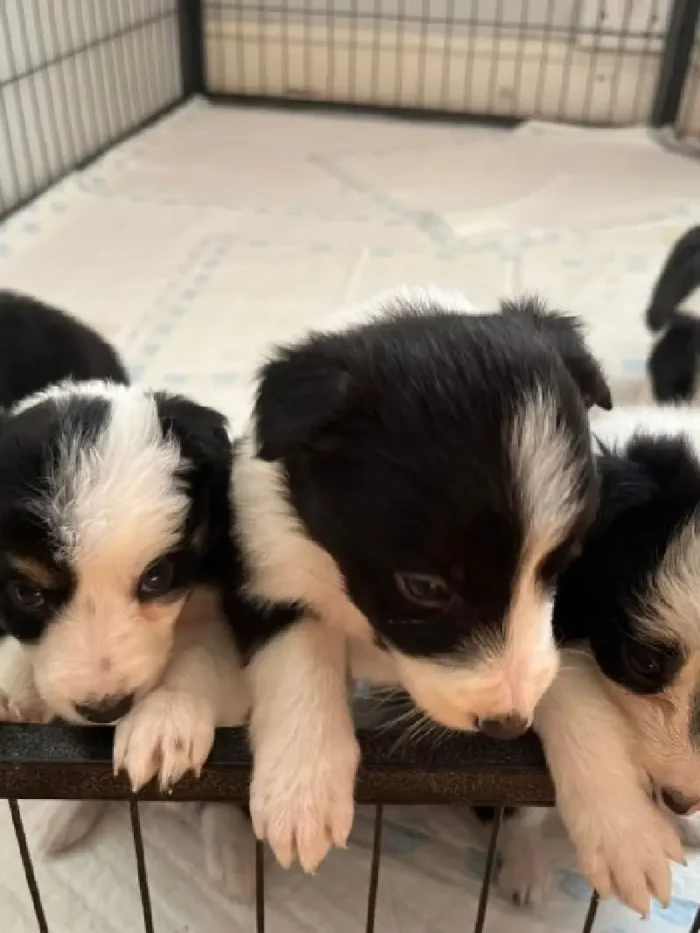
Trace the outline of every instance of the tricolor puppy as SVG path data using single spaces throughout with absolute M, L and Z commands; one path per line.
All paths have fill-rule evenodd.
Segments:
M 252 424 L 234 459 L 232 488 L 245 591 L 260 612 L 235 630 L 248 662 L 253 694 L 251 730 L 255 759 L 251 806 L 257 833 L 267 837 L 283 865 L 298 855 L 303 867 L 313 871 L 331 844 L 344 845 L 351 826 L 358 751 L 347 700 L 349 654 L 357 677 L 404 686 L 425 714 L 450 727 L 510 739 L 529 728 L 537 702 L 554 678 L 559 663 L 551 623 L 554 579 L 575 550 L 597 507 L 597 486 L 586 409 L 591 404 L 610 405 L 609 391 L 572 318 L 547 313 L 535 300 L 505 304 L 501 313 L 469 315 L 460 296 L 408 290 L 369 307 L 363 323 L 334 332 L 319 332 L 277 351 L 260 372 Z
M 199 771 L 209 753 L 217 725 L 241 724 L 249 706 L 232 638 L 221 609 L 216 582 L 223 564 L 231 566 L 228 494 L 231 465 L 231 445 L 226 420 L 216 412 L 181 397 L 107 382 L 66 382 L 19 402 L 0 421 L 0 628 L 22 644 L 36 698 L 49 714 L 77 724 L 115 724 L 115 768 L 125 768 L 136 790 L 156 775 L 166 788 L 189 770 Z M 210 871 L 229 887 L 240 888 L 249 858 L 239 854 L 231 823 L 246 825 L 239 810 L 206 806 L 204 815 L 205 843 Z M 93 804 L 86 802 L 51 809 L 53 848 L 65 847 L 88 832 L 97 814 Z
M 599 469 L 602 479 L 601 508 L 579 557 L 559 580 L 554 625 L 560 639 L 576 646 L 565 654 L 560 674 L 538 710 L 536 721 L 556 784 L 559 809 L 577 848 L 584 872 L 602 894 L 615 893 L 642 913 L 648 912 L 649 893 L 667 903 L 670 891 L 669 858 L 682 859 L 677 833 L 667 818 L 668 812 L 683 817 L 700 808 L 700 412 L 695 409 L 621 409 L 593 423 L 600 442 Z M 544 895 L 550 869 L 536 813 L 520 814 L 506 839 L 504 886 L 518 901 L 539 900 Z M 697 834 L 687 821 L 682 833 L 685 840 Z

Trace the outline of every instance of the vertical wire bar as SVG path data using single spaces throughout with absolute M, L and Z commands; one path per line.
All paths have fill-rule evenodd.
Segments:
M 359 14 L 359 5 L 358 0 L 352 0 L 350 11 L 350 40 L 349 61 L 348 65 L 349 69 L 349 84 L 352 100 L 357 101 L 359 96 L 357 82 L 357 69 Z
M 329 100 L 335 99 L 335 67 L 336 63 L 335 30 L 335 18 L 332 3 L 325 2 L 326 14 L 325 22 L 326 26 L 326 46 L 328 58 L 328 63 L 326 79 L 326 94 Z
M 644 83 L 645 66 L 651 59 L 651 52 L 653 40 L 653 30 L 657 22 L 659 17 L 657 5 L 657 0 L 652 0 L 647 27 L 647 33 L 645 39 L 644 46 L 639 56 L 639 64 L 632 111 L 633 119 L 643 118 L 644 122 L 648 121 L 649 113 L 641 113 L 641 94 Z M 662 29 L 658 33 L 663 34 Z
M 51 133 L 59 160 L 59 171 L 61 175 L 76 162 L 74 154 L 64 155 L 63 139 L 58 124 L 56 108 L 53 104 L 54 81 L 52 79 L 52 71 L 60 92 L 56 96 L 62 98 L 66 119 L 68 123 L 69 135 L 72 128 L 68 100 L 68 96 L 63 69 L 64 60 L 58 42 L 58 36 L 53 33 L 54 47 L 53 56 L 49 51 L 47 46 L 43 20 L 38 9 L 34 8 L 34 31 L 46 84 L 48 103 L 48 118 Z M 52 67 L 49 63 L 53 57 L 57 61 Z
M 630 24 L 633 0 L 624 0 L 623 26 L 620 30 L 615 51 L 615 61 L 611 83 L 610 94 L 606 122 L 612 125 L 615 115 L 615 110 L 618 98 L 620 82 L 622 75 L 622 67 L 627 54 L 626 43 L 631 34 L 629 30 L 625 33 L 624 28 Z M 641 79 L 642 68 L 641 67 L 638 76 L 638 86 Z
M 267 24 L 267 13 L 264 0 L 260 0 L 257 7 L 258 17 L 258 40 L 259 44 L 258 65 L 258 72 L 259 92 L 265 94 L 269 94 L 269 88 L 267 64 L 268 45 Z
M 430 0 L 422 0 L 419 47 L 418 56 L 416 99 L 416 106 L 421 107 L 425 107 L 426 95 L 426 70 L 428 53 L 430 14 Z
M 468 22 L 467 45 L 467 61 L 465 69 L 464 92 L 464 109 L 467 111 L 474 108 L 471 105 L 473 101 L 473 88 L 475 68 L 475 55 L 479 21 L 479 0 L 473 0 L 473 19 L 471 16 Z
M 380 20 L 381 0 L 374 0 L 373 8 L 372 33 L 372 56 L 370 86 L 370 102 L 375 103 L 379 103 L 378 99 L 380 58 L 381 56 L 381 44 L 382 32 L 380 24 Z
M 29 849 L 18 803 L 16 799 L 8 799 L 8 805 L 22 863 L 38 926 L 39 933 L 50 933 L 45 916 L 39 890 L 34 872 L 31 856 Z
M 595 890 L 592 895 L 582 929 L 582 933 L 591 933 L 595 922 L 599 905 L 599 898 L 598 894 Z
M 529 17 L 530 9 L 529 2 L 524 2 L 522 11 L 518 27 L 516 40 L 517 44 L 514 67 L 514 91 L 511 110 L 513 117 L 520 112 L 522 78 L 527 38 L 529 33 Z M 540 73 L 544 67 L 544 61 L 540 60 L 539 69 Z
M 593 35 L 593 44 L 590 53 L 590 61 L 584 94 L 581 117 L 585 121 L 590 121 L 593 98 L 593 94 L 596 81 L 596 73 L 601 47 L 601 41 L 603 17 L 603 7 L 599 11 Z
M 700 933 L 700 907 L 696 914 L 691 928 L 689 933 Z
M 119 100 L 123 103 L 126 116 L 122 129 L 127 130 L 134 126 L 136 122 L 136 95 L 134 89 L 135 76 L 132 71 L 128 56 L 127 46 L 131 39 L 133 23 L 129 21 L 129 25 L 121 25 L 116 19 L 111 44 L 115 54 L 115 59 L 118 55 L 121 66 L 123 80 L 118 84 Z M 127 16 L 133 12 L 130 3 L 122 8 L 122 15 Z M 118 73 L 119 65 L 115 64 Z M 124 94 L 120 92 L 124 87 Z
M 265 933 L 265 874 L 264 851 L 264 844 L 259 840 L 255 840 L 255 902 L 256 924 L 256 933 Z
M 535 110 L 536 114 L 541 115 L 543 110 L 543 100 L 547 73 L 549 65 L 549 59 L 554 30 L 554 4 L 555 0 L 548 0 L 545 17 L 544 42 L 535 95 Z
M 501 30 L 503 14 L 503 9 L 502 0 L 496 0 L 495 15 L 495 19 L 492 25 L 492 49 L 489 72 L 489 83 L 488 102 L 487 106 L 490 113 L 496 114 L 496 108 L 498 84 L 498 78 L 501 38 Z
M 453 40 L 455 28 L 456 10 L 456 0 L 448 0 L 446 10 L 446 22 L 443 40 L 443 66 L 440 98 L 441 102 L 440 105 L 442 109 L 449 109 L 451 69 L 452 63 Z
M 114 117 L 110 103 L 107 85 L 105 78 L 106 74 L 106 53 L 104 44 L 99 42 L 99 33 L 100 27 L 95 3 L 90 0 L 86 0 L 89 13 L 89 25 L 92 32 L 93 46 L 96 50 L 92 56 L 86 51 L 86 63 L 89 69 L 91 86 L 94 79 L 93 95 L 96 101 L 99 92 L 102 102 L 100 109 L 106 116 L 104 125 L 107 132 L 107 139 L 116 137 L 117 132 L 113 121 Z M 96 125 L 101 131 L 101 127 L 97 120 L 97 108 L 93 114 Z M 105 141 L 100 132 L 99 145 Z M 84 38 L 87 39 L 87 30 L 84 30 Z
M 289 2 L 283 4 L 281 15 L 281 41 L 282 45 L 281 56 L 282 88 L 282 95 L 286 94 L 290 89 L 290 19 Z
M 402 74 L 403 58 L 403 44 L 405 25 L 404 4 L 406 0 L 398 0 L 396 38 L 395 80 L 395 89 L 394 102 L 395 106 L 400 106 L 402 102 L 403 72 Z
M 567 37 L 567 50 L 563 66 L 563 72 L 560 97 L 559 102 L 559 111 L 558 116 L 561 120 L 564 116 L 567 99 L 569 94 L 573 64 L 576 47 L 576 39 L 578 27 L 579 4 L 573 4 L 571 10 L 571 15 L 566 33 Z
M 375 812 L 373 844 L 369 883 L 366 928 L 366 933 L 374 933 L 376 913 L 382 841 L 383 821 L 383 804 L 376 804 Z
M 38 70 L 32 74 L 28 74 L 25 79 L 31 104 L 34 111 L 38 142 L 38 150 L 44 165 L 44 181 L 47 182 L 56 174 L 52 171 L 50 158 L 36 83 L 38 79 Z M 18 3 L 16 7 L 22 45 L 24 50 L 28 71 L 32 72 L 31 49 L 29 35 L 25 13 L 26 7 L 24 3 Z
M 245 14 L 243 3 L 239 0 L 236 6 L 235 52 L 237 67 L 237 93 L 246 93 L 247 89 L 246 60 Z M 225 28 L 226 20 L 225 11 L 226 5 L 225 0 L 220 0 L 218 8 L 219 14 L 220 40 L 222 44 L 222 56 L 225 87 L 228 91 L 228 67 L 227 44 L 225 38 Z
M 6 100 L 6 89 L 0 85 L 0 116 L 5 131 L 7 151 L 9 156 L 10 172 L 13 190 L 10 194 L 8 204 L 11 205 L 21 200 L 22 192 L 22 188 L 17 163 L 17 158 L 10 130 L 8 110 Z
M 86 94 L 89 99 L 87 105 L 89 113 L 95 114 L 94 92 L 91 73 L 87 61 L 87 55 L 85 51 L 76 52 L 71 56 L 74 85 L 78 93 L 74 102 L 77 120 L 74 135 L 71 127 L 71 136 L 74 147 L 75 159 L 75 164 L 89 153 L 91 145 L 95 146 L 95 140 L 91 142 L 88 132 L 88 123 L 83 112 L 83 107 L 86 102 L 85 97 L 81 91 L 81 74 L 78 61 L 84 56 L 85 66 L 84 74 L 88 75 Z M 68 13 L 65 18 L 68 41 L 71 49 L 77 50 L 81 46 L 80 39 L 73 36 L 72 18 Z M 49 3 L 52 28 L 57 30 L 55 4 Z M 67 92 L 68 84 L 66 77 L 68 64 L 64 62 L 60 64 L 64 85 Z M 75 136 L 80 136 L 82 143 L 82 149 L 78 149 L 75 145 Z M 81 19 L 82 4 L 77 4 L 76 9 L 76 17 Z
M 504 807 L 500 806 L 495 809 L 487 856 L 484 876 L 480 893 L 474 929 L 474 933 L 482 933 L 484 925 L 490 890 L 496 865 L 498 846 L 498 840 L 504 812 Z
M 167 65 L 169 54 L 166 41 L 164 36 L 165 30 L 165 19 L 159 19 L 151 25 L 150 33 L 151 60 L 153 67 L 155 94 L 153 106 L 154 110 L 164 105 L 168 95 L 167 87 L 168 83 Z
M 138 53 L 141 57 L 147 98 L 146 103 L 146 109 L 148 113 L 154 112 L 158 109 L 157 88 L 157 77 L 154 72 L 155 62 L 148 52 L 149 46 L 149 36 L 153 35 L 154 30 L 158 28 L 161 23 L 157 22 L 140 28 L 139 33 L 140 39 Z M 189 95 L 190 91 L 185 90 L 191 85 L 192 78 L 186 74 L 183 67 L 182 72 L 182 79 L 183 95 Z M 202 79 L 200 74 L 197 80 Z
M 142 907 L 145 933 L 154 933 L 151 902 L 146 867 L 145 854 L 137 799 L 131 798 L 129 802 L 131 824 L 139 888 Z
M 22 101 L 19 73 L 16 59 L 12 45 L 9 21 L 6 4 L 0 2 L 0 14 L 2 28 L 7 38 L 7 52 L 11 75 L 14 80 L 14 89 L 17 100 L 16 110 L 17 114 L 17 122 L 24 155 L 24 162 L 27 167 L 31 189 L 30 193 L 34 193 L 39 190 L 40 185 L 29 143 L 28 129 Z M 6 94 L 11 84 L 9 80 L 6 84 Z
M 302 25 L 303 29 L 302 34 L 303 62 L 304 91 L 308 91 L 311 86 L 311 65 L 312 37 L 311 33 L 313 17 L 313 0 L 305 0 L 302 17 Z

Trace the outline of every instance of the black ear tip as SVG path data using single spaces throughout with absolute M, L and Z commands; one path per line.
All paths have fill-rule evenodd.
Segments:
M 612 410 L 614 408 L 612 395 L 610 389 L 606 386 L 604 391 L 600 397 L 596 400 L 596 404 L 602 409 L 606 411 Z

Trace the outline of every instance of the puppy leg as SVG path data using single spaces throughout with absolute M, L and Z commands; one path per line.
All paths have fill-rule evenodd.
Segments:
M 33 808 L 29 825 L 29 832 L 41 854 L 47 857 L 54 857 L 66 853 L 83 841 L 91 834 L 107 809 L 107 802 L 96 800 L 47 800 L 41 802 Z
M 280 863 L 287 868 L 297 855 L 305 871 L 313 872 L 333 845 L 344 847 L 351 829 L 354 812 L 354 785 L 359 756 L 348 700 L 346 643 L 339 633 L 329 632 L 318 620 L 309 618 L 296 623 L 257 653 L 248 668 L 253 696 L 251 731 L 254 760 L 250 807 L 255 832 L 259 839 L 267 838 Z
M 234 804 L 204 803 L 201 810 L 203 844 L 206 870 L 213 882 L 226 894 L 234 899 L 249 902 L 253 899 L 255 888 L 255 869 L 254 838 L 249 818 L 242 809 Z
M 505 819 L 500 836 L 500 846 L 501 866 L 498 883 L 503 895 L 519 906 L 539 906 L 548 898 L 551 885 L 551 868 L 543 832 L 543 828 L 550 814 L 547 808 L 537 807 L 518 808 L 513 815 Z
M 221 614 L 216 594 L 201 590 L 191 596 L 177 622 L 172 655 L 160 684 L 136 704 L 133 710 L 120 722 L 115 731 L 114 752 L 115 773 L 123 769 L 128 773 L 134 790 L 141 788 L 157 774 L 162 790 L 167 790 L 188 771 L 199 774 L 211 750 L 216 725 L 240 725 L 244 720 L 250 702 L 229 627 Z
M 534 726 L 542 741 L 556 789 L 558 809 L 578 853 L 581 869 L 602 897 L 614 895 L 646 918 L 649 914 L 651 894 L 666 906 L 670 899 L 671 877 L 669 860 L 684 861 L 682 848 L 676 832 L 650 798 L 647 778 L 634 759 L 633 742 L 626 720 L 607 693 L 602 676 L 590 658 L 579 651 L 565 653 L 560 673 L 536 709 Z

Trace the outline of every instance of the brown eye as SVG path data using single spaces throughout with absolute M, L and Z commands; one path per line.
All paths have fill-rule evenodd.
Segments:
M 431 574 L 407 572 L 396 572 L 395 577 L 396 585 L 402 596 L 415 604 L 429 608 L 443 608 L 451 602 L 453 597 L 453 592 L 443 578 Z
M 28 579 L 24 578 L 16 578 L 8 583 L 6 590 L 7 595 L 11 603 L 18 609 L 24 612 L 36 613 L 41 611 L 46 606 L 46 598 L 44 593 L 39 585 Z
M 139 599 L 144 600 L 155 599 L 165 596 L 172 590 L 175 578 L 175 565 L 171 556 L 165 556 L 153 562 L 143 573 L 138 582 L 137 591 Z

